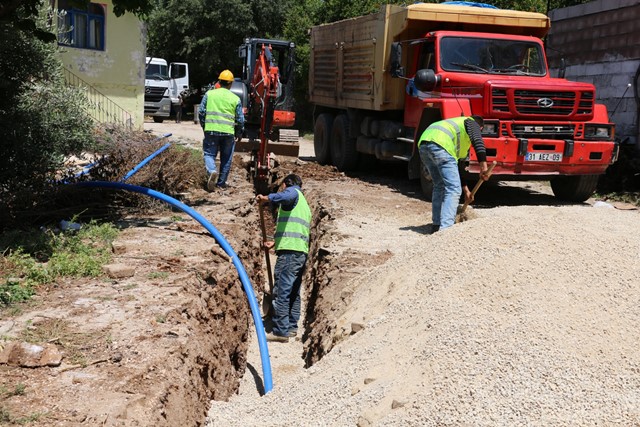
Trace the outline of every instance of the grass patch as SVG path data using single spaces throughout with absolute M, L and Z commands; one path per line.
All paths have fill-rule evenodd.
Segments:
M 93 221 L 76 231 L 60 231 L 47 229 L 43 230 L 13 231 L 0 237 L 0 306 L 7 306 L 29 300 L 39 285 L 52 282 L 61 277 L 96 277 L 102 274 L 102 266 L 111 260 L 111 243 L 118 234 L 118 230 L 111 224 L 99 224 Z
M 598 193 L 594 194 L 594 198 L 604 201 L 620 202 L 627 203 L 640 207 L 640 192 L 613 192 L 611 193 L 600 194 Z
M 147 275 L 148 280 L 149 279 L 165 279 L 169 277 L 169 273 L 165 272 L 152 272 Z

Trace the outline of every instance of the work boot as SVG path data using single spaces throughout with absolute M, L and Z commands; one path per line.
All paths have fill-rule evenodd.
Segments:
M 285 343 L 289 342 L 289 337 L 287 336 L 283 336 L 277 335 L 273 333 L 269 333 L 265 335 L 268 342 L 280 342 Z
M 297 329 L 293 329 L 289 331 L 287 335 L 289 337 L 296 337 L 297 335 L 297 331 L 298 333 Z
M 214 172 L 209 175 L 209 176 L 207 184 L 207 190 L 210 192 L 214 191 L 214 190 L 216 187 L 217 176 L 217 172 Z

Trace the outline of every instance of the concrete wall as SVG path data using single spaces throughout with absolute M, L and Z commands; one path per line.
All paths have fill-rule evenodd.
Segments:
M 552 69 L 552 75 L 557 75 L 561 57 L 567 62 L 566 79 L 593 83 L 596 87 L 596 101 L 605 104 L 608 108 L 611 121 L 615 123 L 617 136 L 633 144 L 638 144 L 638 106 L 634 95 L 638 90 L 638 79 L 636 75 L 640 69 L 640 0 L 597 0 L 584 4 L 550 11 L 551 29 L 546 41 L 548 58 Z
M 134 129 L 142 130 L 144 119 L 144 65 L 146 50 L 146 31 L 143 24 L 137 17 L 129 13 L 117 18 L 113 13 L 112 0 L 95 1 L 106 6 L 105 29 L 105 51 L 75 48 L 67 46 L 59 45 L 62 60 L 66 68 L 94 87 L 131 115 Z

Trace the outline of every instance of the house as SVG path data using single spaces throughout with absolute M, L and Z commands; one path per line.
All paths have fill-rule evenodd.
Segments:
M 616 139 L 623 145 L 635 147 L 636 152 L 640 151 L 638 96 L 640 92 L 640 0 L 598 0 L 574 6 L 552 10 L 549 15 L 552 23 L 550 32 L 546 40 L 547 54 L 551 67 L 557 75 L 562 58 L 566 63 L 566 77 L 571 80 L 590 82 L 596 86 L 597 101 L 607 105 L 611 121 L 616 124 Z
M 120 124 L 135 129 L 142 130 L 144 119 L 144 66 L 146 43 L 146 34 L 144 24 L 134 15 L 129 12 L 117 18 L 113 12 L 113 4 L 111 0 L 102 0 L 98 3 L 90 2 L 86 8 L 80 9 L 71 5 L 68 0 L 51 0 L 53 8 L 57 13 L 59 50 L 65 69 L 65 79 L 71 85 L 84 87 L 92 107 L 91 115 L 99 122 Z

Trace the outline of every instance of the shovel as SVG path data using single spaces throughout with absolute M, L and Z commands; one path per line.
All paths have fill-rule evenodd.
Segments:
M 469 204 L 466 200 L 462 207 L 458 210 L 457 215 L 456 222 L 461 222 L 467 220 L 467 215 L 464 214 Z M 473 199 L 476 193 L 484 181 L 481 177 L 476 184 L 471 192 L 471 199 Z M 498 162 L 494 160 L 488 168 L 487 173 L 487 177 L 490 177 L 493 169 Z
M 265 255 L 265 259 L 267 268 L 267 272 L 269 287 L 264 293 L 262 303 L 262 309 L 264 316 L 268 315 L 271 309 L 273 286 L 274 286 L 273 281 L 270 257 L 269 252 L 269 248 L 265 247 L 264 244 L 267 240 L 266 227 L 265 220 L 263 212 L 263 204 L 258 203 L 258 208 L 259 212 L 263 246 Z

